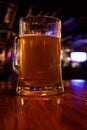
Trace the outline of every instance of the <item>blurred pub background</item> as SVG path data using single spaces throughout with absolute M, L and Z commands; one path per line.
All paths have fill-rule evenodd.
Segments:
M 49 15 L 54 16 L 60 19 L 61 19 L 62 23 L 62 69 L 62 75 L 64 80 L 71 79 L 87 79 L 87 8 L 86 10 L 87 6 L 86 0 L 84 2 L 84 0 L 77 2 L 73 0 L 68 1 L 62 0 L 43 0 L 45 1 L 37 0 L 0 0 L 0 81 L 9 81 L 13 79 L 15 74 L 15 73 L 12 68 L 12 50 L 14 39 L 15 36 L 18 35 L 19 27 L 19 18 L 21 17 L 33 15 Z

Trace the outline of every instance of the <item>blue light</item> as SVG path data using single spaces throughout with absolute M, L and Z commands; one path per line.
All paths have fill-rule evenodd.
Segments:
M 64 21 L 64 26 L 67 26 L 71 24 L 76 21 L 76 18 L 73 17 L 71 18 L 65 22 Z
M 86 81 L 83 79 L 76 79 L 74 80 L 75 79 L 71 80 L 71 85 L 78 88 L 79 86 L 79 88 L 83 88 L 85 85 Z
M 36 91 L 37 89 L 37 87 L 34 87 L 33 90 Z
M 87 44 L 87 39 L 80 39 L 78 40 L 77 40 L 73 43 L 76 45 L 80 45 Z
M 71 61 L 76 62 L 85 62 L 87 60 L 87 56 L 86 52 L 71 52 L 70 57 L 71 57 Z
M 53 33 L 53 31 L 50 31 L 46 32 L 46 35 L 52 35 Z

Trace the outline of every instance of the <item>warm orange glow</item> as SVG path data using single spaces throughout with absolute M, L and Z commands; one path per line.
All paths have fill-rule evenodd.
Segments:
M 3 50 L 1 55 L 2 63 L 4 63 L 6 58 L 5 57 L 5 50 Z

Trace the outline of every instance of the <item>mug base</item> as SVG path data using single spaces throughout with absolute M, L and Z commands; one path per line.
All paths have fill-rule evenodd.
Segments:
M 43 87 L 39 86 L 26 86 L 28 87 L 24 86 L 20 86 L 18 85 L 16 89 L 16 93 L 19 95 L 24 95 L 37 96 L 44 96 L 57 95 L 61 94 L 65 91 L 64 90 L 63 86 L 43 86 L 45 87 L 41 86 Z

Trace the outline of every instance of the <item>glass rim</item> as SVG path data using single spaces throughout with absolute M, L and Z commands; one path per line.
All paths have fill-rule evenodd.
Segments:
M 25 19 L 32 18 L 46 18 L 53 19 L 57 22 L 61 22 L 62 21 L 58 18 L 57 17 L 44 15 L 45 16 L 41 15 L 43 16 L 35 16 L 34 15 L 30 16 L 22 17 L 18 20 L 21 21 Z

